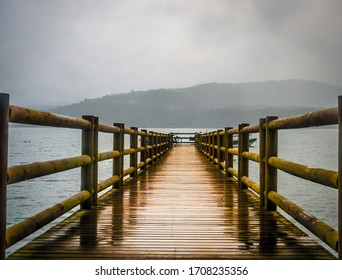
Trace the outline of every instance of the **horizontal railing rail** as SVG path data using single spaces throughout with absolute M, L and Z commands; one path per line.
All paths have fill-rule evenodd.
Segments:
M 173 145 L 175 146 L 179 146 L 183 144 L 195 144 L 195 139 L 197 132 L 170 132 L 172 133 L 168 133 L 172 136 Z
M 338 258 L 342 260 L 342 245 L 338 242 L 342 237 L 342 197 L 340 177 L 342 170 L 342 125 L 341 119 L 342 105 L 342 97 L 339 97 L 339 107 L 317 111 L 291 117 L 278 119 L 277 117 L 271 116 L 259 119 L 259 123 L 254 125 L 242 124 L 235 128 L 228 127 L 222 130 L 196 135 L 196 144 L 199 150 L 210 160 L 227 176 L 237 181 L 240 189 L 250 188 L 260 196 L 260 207 L 269 211 L 275 211 L 279 207 L 296 220 L 338 253 Z M 293 129 L 331 125 L 335 125 L 339 124 L 339 170 L 337 171 L 321 168 L 315 168 L 278 158 L 278 130 L 287 129 Z M 308 213 L 303 209 L 277 192 L 277 170 L 281 170 L 289 174 L 338 190 L 338 231 L 319 219 Z M 249 178 L 249 162 L 251 161 L 259 164 L 259 182 L 255 182 Z M 259 142 L 259 153 L 254 153 L 249 151 L 249 138 L 251 133 L 257 133 Z M 233 148 L 233 135 L 238 135 L 238 148 Z M 235 155 L 238 159 L 237 168 L 234 168 L 233 161 Z
M 0 146 L 1 150 L 0 167 L 0 258 L 4 260 L 6 249 L 8 248 L 77 206 L 80 205 L 81 209 L 89 209 L 96 205 L 99 193 L 111 186 L 118 189 L 122 187 L 125 180 L 129 180 L 135 177 L 169 150 L 172 146 L 172 141 L 170 135 L 143 130 L 139 131 L 137 127 L 125 128 L 124 124 L 116 123 L 113 126 L 99 123 L 98 118 L 93 116 L 84 116 L 80 118 L 69 117 L 27 108 L 9 105 L 9 94 L 0 94 Z M 82 130 L 82 155 L 74 157 L 59 159 L 55 159 L 43 162 L 36 162 L 8 167 L 8 137 L 9 123 L 14 123 L 77 129 Z M 69 198 L 46 209 L 25 220 L 6 228 L 6 219 L 7 186 L 16 183 L 72 169 L 81 167 L 81 183 L 80 191 Z M 98 182 L 98 161 L 113 160 L 113 176 Z M 106 133 L 113 134 L 113 150 L 104 152 L 98 152 L 99 147 L 98 140 L 99 133 Z M 124 158 L 127 154 L 130 158 L 130 167 L 124 170 Z M 125 133 L 130 136 L 130 143 L 129 148 L 125 148 L 124 137 Z M 138 153 L 140 153 L 140 162 L 138 162 Z M 140 140 L 141 145 L 137 146 Z

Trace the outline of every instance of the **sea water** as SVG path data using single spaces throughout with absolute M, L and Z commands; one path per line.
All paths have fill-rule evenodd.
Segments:
M 75 169 L 38 178 L 14 184 L 8 186 L 7 209 L 7 227 L 11 226 L 71 196 L 80 191 L 80 168 Z M 59 159 L 81 155 L 81 130 L 46 127 L 26 126 L 24 127 L 10 127 L 9 134 L 9 166 L 17 165 L 40 161 Z M 337 151 L 338 133 L 337 128 L 324 129 L 320 128 L 303 129 L 279 131 L 279 158 L 315 167 L 337 170 Z M 318 218 L 337 229 L 337 190 L 333 189 L 278 171 L 278 192 Z M 99 152 L 110 151 L 113 145 L 113 138 L 111 134 L 99 133 Z M 62 219 L 78 210 L 77 207 L 46 227 L 10 248 L 7 252 L 8 254 L 20 247 L 33 238 Z M 108 160 L 99 163 L 99 180 L 103 180 L 111 176 L 112 168 L 112 162 Z M 176 132 L 207 132 L 215 129 L 152 129 L 156 131 L 165 133 Z M 258 164 L 250 161 L 250 178 L 258 182 Z M 258 154 L 259 148 L 258 140 L 249 150 Z M 129 135 L 125 136 L 125 146 L 129 145 Z M 125 169 L 129 164 L 129 157 L 125 157 Z M 233 162 L 237 167 L 237 159 Z

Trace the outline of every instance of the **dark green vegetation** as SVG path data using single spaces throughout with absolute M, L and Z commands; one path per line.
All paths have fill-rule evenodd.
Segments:
M 131 92 L 126 94 L 114 94 L 94 99 L 86 99 L 79 103 L 57 108 L 54 112 L 71 116 L 78 117 L 84 114 L 93 114 L 100 117 L 101 122 L 110 124 L 114 121 L 140 127 L 218 127 L 233 126 L 238 123 L 247 122 L 253 123 L 259 118 L 268 115 L 276 115 L 280 117 L 284 117 L 337 106 L 337 96 L 342 94 L 342 88 L 316 82 L 299 80 L 287 80 L 285 81 L 269 81 L 258 83 L 225 84 L 211 83 L 180 89 L 161 89 Z

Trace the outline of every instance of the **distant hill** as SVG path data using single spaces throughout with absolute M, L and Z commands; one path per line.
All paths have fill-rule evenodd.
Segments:
M 113 94 L 94 99 L 86 99 L 79 103 L 57 108 L 53 111 L 57 113 L 77 117 L 87 114 L 99 116 L 101 122 L 110 124 L 114 122 L 123 122 L 126 126 L 151 127 L 214 127 L 235 126 L 239 123 L 257 123 L 259 118 L 269 115 L 277 115 L 281 117 L 289 116 L 307 112 L 337 106 L 337 97 L 342 94 L 342 88 L 317 82 L 300 80 L 286 80 L 282 81 L 268 81 L 257 83 L 241 83 L 237 84 L 209 83 L 186 88 L 170 89 L 158 89 L 146 91 L 139 91 L 122 94 Z

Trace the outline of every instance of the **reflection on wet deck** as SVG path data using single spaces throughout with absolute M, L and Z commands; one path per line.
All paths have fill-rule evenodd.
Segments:
M 196 150 L 194 146 L 183 146 L 175 148 L 144 174 L 140 175 L 136 181 L 132 181 L 121 191 L 111 191 L 100 200 L 97 209 L 78 212 L 13 254 L 8 258 L 17 259 L 161 259 L 328 259 L 334 257 L 278 213 L 259 210 L 258 197 L 248 190 L 239 191 L 236 184 L 224 176 Z

